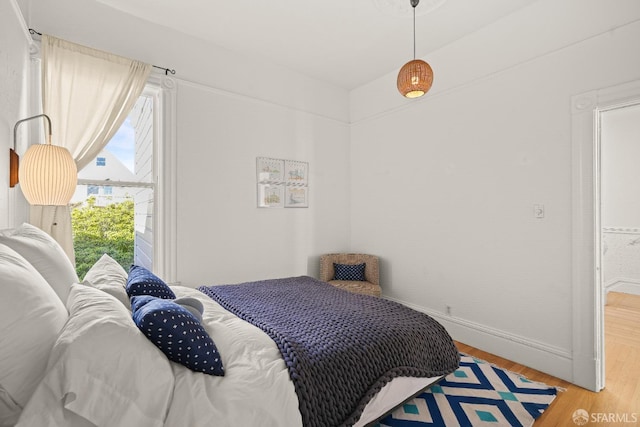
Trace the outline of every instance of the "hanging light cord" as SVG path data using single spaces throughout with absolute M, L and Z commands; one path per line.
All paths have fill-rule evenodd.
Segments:
M 414 61 L 416 58 L 416 10 L 417 2 L 414 3 L 412 0 L 413 12 L 413 55 Z

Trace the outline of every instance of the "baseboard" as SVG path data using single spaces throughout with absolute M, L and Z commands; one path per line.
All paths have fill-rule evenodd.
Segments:
M 611 281 L 604 286 L 607 293 L 612 291 L 626 293 L 636 295 L 640 295 L 640 280 L 634 279 L 617 278 Z
M 572 382 L 573 372 L 573 363 L 572 356 L 570 351 L 552 346 L 521 336 L 473 322 L 459 317 L 449 315 L 386 296 L 384 298 L 404 305 L 433 317 L 445 327 L 454 340 L 467 344 L 479 349 L 507 359 L 567 381 Z

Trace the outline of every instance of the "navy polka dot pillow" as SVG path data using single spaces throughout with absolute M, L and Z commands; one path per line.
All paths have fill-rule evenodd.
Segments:
M 353 281 L 366 281 L 364 273 L 365 271 L 365 263 L 360 264 L 350 265 L 340 264 L 334 263 L 334 280 Z
M 167 284 L 147 269 L 143 267 L 135 265 L 132 265 L 129 272 L 126 285 L 126 291 L 129 297 L 140 295 L 150 295 L 165 299 L 175 299 L 176 297 L 174 293 Z
M 194 371 L 217 376 L 224 376 L 224 368 L 216 346 L 202 325 L 188 310 L 172 301 L 148 296 L 135 296 L 131 298 L 132 306 L 132 316 L 135 323 L 145 336 L 165 354 L 168 359 L 181 364 Z

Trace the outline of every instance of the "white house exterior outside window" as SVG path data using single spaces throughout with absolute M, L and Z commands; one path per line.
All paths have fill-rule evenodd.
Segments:
M 135 237 L 133 263 L 144 266 L 170 282 L 175 282 L 175 253 L 172 246 L 163 243 L 175 238 L 175 221 L 173 201 L 175 196 L 175 155 L 170 154 L 175 151 L 174 136 L 174 84 L 172 79 L 152 75 L 142 94 L 129 115 L 127 125 L 133 128 L 135 144 L 134 157 L 127 165 L 107 148 L 98 154 L 95 160 L 79 172 L 77 189 L 71 204 L 83 202 L 91 196 L 97 206 L 105 206 L 111 203 L 117 203 L 128 199 L 134 201 L 134 223 Z

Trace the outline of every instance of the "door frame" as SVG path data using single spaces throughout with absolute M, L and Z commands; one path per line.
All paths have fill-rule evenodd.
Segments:
M 601 391 L 605 383 L 604 336 L 604 305 L 601 260 L 600 199 L 600 112 L 640 103 L 640 79 L 632 82 L 578 94 L 572 97 L 572 279 L 573 311 L 572 315 L 573 383 L 589 390 Z

